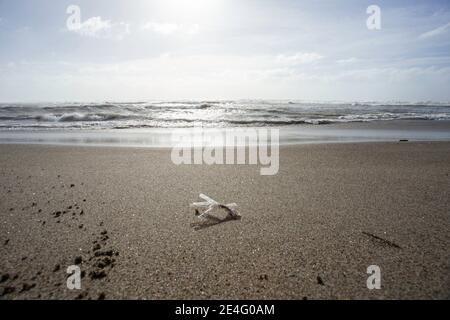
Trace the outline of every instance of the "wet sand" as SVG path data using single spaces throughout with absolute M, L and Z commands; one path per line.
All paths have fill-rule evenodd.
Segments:
M 308 299 L 412 299 L 450 299 L 450 218 L 450 142 L 393 143 L 325 144 L 282 147 L 280 151 L 280 172 L 274 176 L 260 176 L 259 166 L 233 165 L 214 166 L 198 165 L 175 166 L 170 160 L 170 150 L 151 149 L 10 145 L 0 145 L 0 299 Z M 219 201 L 237 203 L 242 219 L 238 221 L 212 221 L 192 227 L 197 220 L 189 204 L 198 200 L 198 193 L 204 193 Z M 66 288 L 67 266 L 78 264 L 83 272 L 82 290 L 70 290 Z M 379 265 L 382 277 L 380 290 L 369 290 L 366 286 L 368 265 Z
M 280 145 L 296 145 L 301 144 L 374 142 L 393 142 L 403 139 L 416 142 L 423 141 L 450 141 L 450 120 L 435 121 L 423 120 L 392 120 L 385 121 L 339 123 L 323 125 L 308 125 L 273 127 L 240 127 L 234 128 L 228 127 L 210 128 L 192 127 L 173 129 L 175 128 L 146 128 L 113 130 L 103 129 L 84 129 L 66 130 L 62 129 L 40 130 L 0 130 L 0 144 L 32 144 L 78 146 L 128 147 L 163 148 L 176 146 L 180 142 L 177 135 L 173 136 L 175 131 L 184 135 L 197 135 L 202 132 L 206 135 L 222 133 L 226 130 L 235 131 L 251 129 L 279 129 Z

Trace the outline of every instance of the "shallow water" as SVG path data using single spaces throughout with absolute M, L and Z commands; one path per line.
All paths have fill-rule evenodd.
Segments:
M 324 125 L 319 126 L 309 125 L 303 125 L 276 127 L 266 127 L 244 128 L 240 127 L 230 128 L 149 128 L 89 130 L 70 129 L 34 130 L 25 129 L 19 130 L 0 130 L 0 143 L 25 144 L 43 144 L 105 146 L 140 147 L 152 147 L 157 148 L 172 147 L 176 145 L 201 145 L 202 141 L 209 145 L 230 145 L 225 138 L 227 133 L 239 135 L 260 134 L 260 133 L 269 135 L 273 130 L 279 133 L 279 141 L 280 145 L 316 143 L 363 142 L 380 141 L 397 141 L 405 139 L 411 141 L 450 141 L 450 121 L 446 120 L 440 121 L 428 121 L 420 120 L 404 121 L 382 121 L 366 123 L 355 123 Z M 258 142 L 250 139 L 246 144 L 254 144 Z M 188 138 L 181 142 L 180 137 Z

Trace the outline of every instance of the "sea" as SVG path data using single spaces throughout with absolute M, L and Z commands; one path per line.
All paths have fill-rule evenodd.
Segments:
M 400 138 L 415 140 L 450 140 L 450 102 L 362 102 L 274 100 L 231 100 L 209 101 L 182 100 L 176 101 L 105 102 L 78 103 L 74 102 L 56 103 L 0 103 L 0 143 L 40 143 L 63 144 L 112 145 L 155 147 L 162 147 L 170 145 L 170 135 L 173 129 L 196 130 L 201 129 L 206 133 L 219 130 L 235 128 L 275 128 L 281 131 L 281 143 L 339 142 L 358 141 L 388 141 Z

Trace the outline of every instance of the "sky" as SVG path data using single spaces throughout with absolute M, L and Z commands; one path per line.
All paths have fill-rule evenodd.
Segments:
M 450 101 L 450 1 L 377 1 L 353 0 L 343 1 L 261 0 L 69 0 L 0 0 L 0 102 L 97 101 L 128 101 L 210 99 L 271 99 L 341 101 Z M 380 29 L 367 28 L 367 20 L 373 15 L 366 8 L 374 4 L 380 8 Z M 75 14 L 78 9 L 81 15 L 78 21 Z

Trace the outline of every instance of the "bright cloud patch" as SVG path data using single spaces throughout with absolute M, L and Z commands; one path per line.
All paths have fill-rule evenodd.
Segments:
M 424 33 L 419 36 L 419 39 L 426 39 L 434 37 L 447 33 L 450 29 L 450 22 L 446 24 L 430 31 Z
M 358 62 L 358 59 L 354 57 L 352 57 L 347 59 L 343 59 L 337 60 L 338 65 L 339 64 L 350 64 Z
M 277 58 L 277 62 L 284 64 L 289 64 L 293 65 L 302 64 L 312 63 L 317 61 L 323 58 L 323 56 L 317 53 L 312 52 L 310 53 L 304 53 L 300 52 L 293 55 L 278 55 Z
M 191 25 L 187 25 L 172 23 L 147 22 L 142 26 L 141 30 L 149 30 L 155 33 L 163 35 L 182 34 L 189 35 L 193 35 L 199 32 L 199 25 L 195 24 Z
M 92 17 L 69 30 L 83 36 L 93 37 L 98 38 L 110 38 L 121 39 L 129 33 L 129 24 L 122 22 L 117 23 L 113 23 L 109 20 L 104 20 L 100 17 Z

